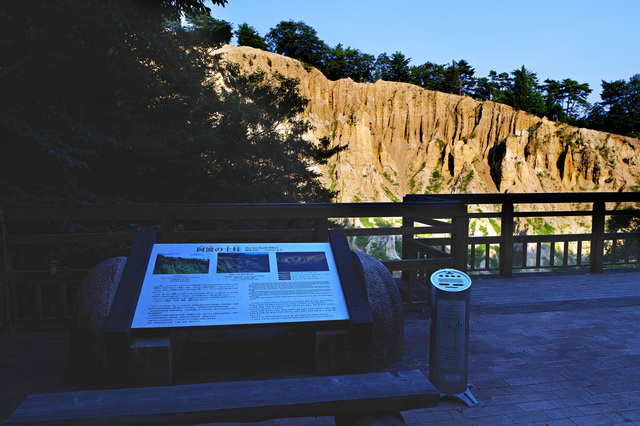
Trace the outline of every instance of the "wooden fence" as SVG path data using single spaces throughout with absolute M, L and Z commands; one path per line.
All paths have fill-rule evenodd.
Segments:
M 468 241 L 468 272 L 499 272 L 500 276 L 509 277 L 515 271 L 589 268 L 592 273 L 601 273 L 605 267 L 628 265 L 640 266 L 640 232 L 606 232 L 606 222 L 616 216 L 640 217 L 640 210 L 626 208 L 640 206 L 640 193 L 545 193 L 523 194 L 438 194 L 438 198 L 447 201 L 459 201 L 468 206 L 470 222 L 476 219 L 492 219 L 496 225 L 492 228 L 496 234 L 492 236 L 469 236 Z M 552 218 L 575 218 L 587 225 L 584 233 L 562 233 L 549 226 L 541 226 L 541 233 L 527 234 L 516 232 L 515 221 L 519 218 L 525 222 L 542 224 Z M 408 195 L 404 201 L 417 201 L 432 197 L 423 195 Z M 438 239 L 430 239 L 429 244 L 438 245 Z M 484 207 L 492 211 L 483 211 L 478 207 L 474 209 L 472 205 Z
M 433 199 L 409 203 L 273 204 L 146 205 L 142 206 L 68 206 L 8 207 L 0 208 L 0 221 L 2 236 L 2 272 L 0 276 L 0 326 L 48 322 L 63 322 L 70 317 L 76 288 L 88 269 L 106 258 L 126 255 L 139 230 L 152 230 L 156 232 L 158 242 L 250 242 L 327 241 L 330 232 L 339 230 L 351 237 L 402 236 L 404 248 L 414 243 L 401 259 L 383 261 L 390 271 L 427 271 L 447 267 L 466 269 L 466 239 L 468 226 L 466 207 L 461 202 Z M 355 218 L 401 218 L 402 227 L 352 228 Z M 446 252 L 420 245 L 416 235 L 445 234 Z M 402 289 L 408 304 L 416 300 L 412 279 Z
M 0 327 L 17 324 L 64 321 L 70 317 L 75 290 L 88 269 L 108 257 L 128 255 L 128 250 L 139 230 L 155 230 L 159 242 L 254 242 L 327 241 L 330 232 L 340 230 L 352 238 L 402 236 L 402 259 L 382 261 L 390 271 L 402 271 L 402 280 L 398 280 L 406 303 L 426 303 L 429 274 L 438 268 L 451 267 L 471 273 L 497 273 L 506 277 L 520 271 L 588 268 L 593 273 L 602 272 L 604 268 L 640 264 L 640 232 L 606 232 L 606 221 L 616 216 L 640 216 L 640 210 L 626 210 L 622 207 L 640 204 L 640 193 L 549 193 L 543 194 L 468 194 L 408 195 L 402 203 L 147 205 L 140 206 L 0 207 L 1 242 L 0 265 Z M 538 235 L 516 233 L 516 220 L 546 220 L 554 218 L 583 218 L 588 227 L 584 233 L 559 233 L 550 227 Z M 401 227 L 352 227 L 359 218 L 401 218 Z M 495 235 L 470 235 L 469 224 L 484 219 L 495 222 Z

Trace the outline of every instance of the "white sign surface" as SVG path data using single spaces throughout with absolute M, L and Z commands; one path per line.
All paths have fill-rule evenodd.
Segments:
M 349 317 L 332 252 L 329 243 L 287 243 L 283 244 L 154 244 L 131 328 L 154 328 L 320 321 L 345 320 Z

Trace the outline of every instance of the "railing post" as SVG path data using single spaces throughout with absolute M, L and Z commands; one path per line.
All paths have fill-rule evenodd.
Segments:
M 402 236 L 402 259 L 404 260 L 413 258 L 415 256 L 412 252 L 409 247 L 409 241 L 414 239 L 414 235 L 404 234 Z M 413 282 L 413 277 L 416 271 L 412 271 L 402 270 L 401 279 L 409 283 L 410 290 Z M 414 226 L 414 222 L 413 218 L 408 218 L 404 216 L 402 218 L 402 227 L 405 228 Z
M 175 231 L 174 233 L 175 226 L 175 222 L 172 220 L 162 220 L 161 223 L 160 234 L 160 238 L 161 242 L 166 243 L 170 243 L 175 242 Z
M 315 238 L 317 242 L 325 242 L 329 241 L 329 234 L 328 225 L 329 223 L 328 218 L 325 217 L 321 218 L 317 218 L 315 221 L 315 228 L 316 226 L 315 234 Z
M 10 289 L 10 266 L 8 246 L 7 235 L 7 227 L 4 218 L 4 211 L 0 206 L 0 230 L 2 234 L 2 241 L 0 262 L 2 273 L 0 277 L 0 329 L 7 327 L 10 333 L 12 333 L 12 293 Z
M 590 273 L 603 273 L 604 249 L 605 219 L 605 212 L 606 208 L 604 200 L 593 201 L 592 220 L 592 231 L 590 257 Z
M 466 273 L 467 271 L 468 236 L 469 228 L 469 221 L 468 214 L 461 216 L 453 216 L 455 232 L 452 236 L 453 239 L 452 244 L 453 267 L 458 270 Z M 467 208 L 465 204 L 465 210 Z
M 505 201 L 502 206 L 501 225 L 501 237 L 499 261 L 500 272 L 500 276 L 505 277 L 511 277 L 513 268 L 513 244 L 514 240 L 513 236 L 514 230 L 514 207 L 513 202 Z

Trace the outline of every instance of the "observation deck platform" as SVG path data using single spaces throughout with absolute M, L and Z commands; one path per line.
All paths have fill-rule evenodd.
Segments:
M 473 386 L 472 393 L 480 403 L 470 408 L 456 401 L 442 400 L 436 408 L 407 411 L 401 413 L 408 425 L 475 425 L 528 424 L 553 425 L 640 424 L 640 271 L 635 270 L 607 270 L 600 275 L 583 272 L 519 274 L 509 279 L 492 276 L 472 276 L 469 357 L 469 381 Z M 69 375 L 68 354 L 68 330 L 19 331 L 10 336 L 0 335 L 0 422 L 4 422 L 28 394 L 61 392 L 85 389 Z M 405 353 L 402 360 L 388 370 L 420 369 L 428 376 L 429 308 L 414 307 L 405 313 Z M 253 365 L 220 377 L 219 372 L 203 370 L 197 362 L 191 362 L 177 374 L 176 385 L 206 381 L 264 379 L 305 374 L 293 355 L 272 366 L 267 373 Z M 259 423 L 263 425 L 333 425 L 333 417 L 281 419 Z M 198 353 L 196 346 L 191 353 Z

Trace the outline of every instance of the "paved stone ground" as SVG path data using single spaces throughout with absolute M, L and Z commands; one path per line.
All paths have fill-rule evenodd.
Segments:
M 473 385 L 472 393 L 480 402 L 472 408 L 453 401 L 442 401 L 437 408 L 402 413 L 408 424 L 429 425 L 465 424 L 474 425 L 520 424 L 555 425 L 640 424 L 640 275 L 636 272 L 611 272 L 603 274 L 573 274 L 520 276 L 510 279 L 476 278 L 472 287 L 472 313 L 470 323 L 469 380 Z
M 425 425 L 469 424 L 474 425 L 521 424 L 569 424 L 588 425 L 633 422 L 640 424 L 640 309 L 636 306 L 623 307 L 606 307 L 564 311 L 474 315 L 470 324 L 470 344 L 469 379 L 474 386 L 472 392 L 480 404 L 470 408 L 457 402 L 443 401 L 435 409 L 404 412 L 406 423 Z
M 559 425 L 640 424 L 640 271 L 623 271 L 593 275 L 582 273 L 560 274 L 534 274 L 505 279 L 493 277 L 474 277 L 472 287 L 469 354 L 469 380 L 473 387 L 471 391 L 480 403 L 471 408 L 457 401 L 444 400 L 435 408 L 402 412 L 405 422 L 414 425 L 491 425 L 508 424 Z M 5 419 L 28 394 L 72 390 L 80 388 L 66 375 L 67 333 L 59 331 L 0 336 L 0 420 Z M 419 369 L 428 375 L 429 314 L 419 309 L 405 314 L 405 356 L 392 370 Z M 296 419 L 282 419 L 259 423 L 263 425 L 334 425 L 332 417 Z

